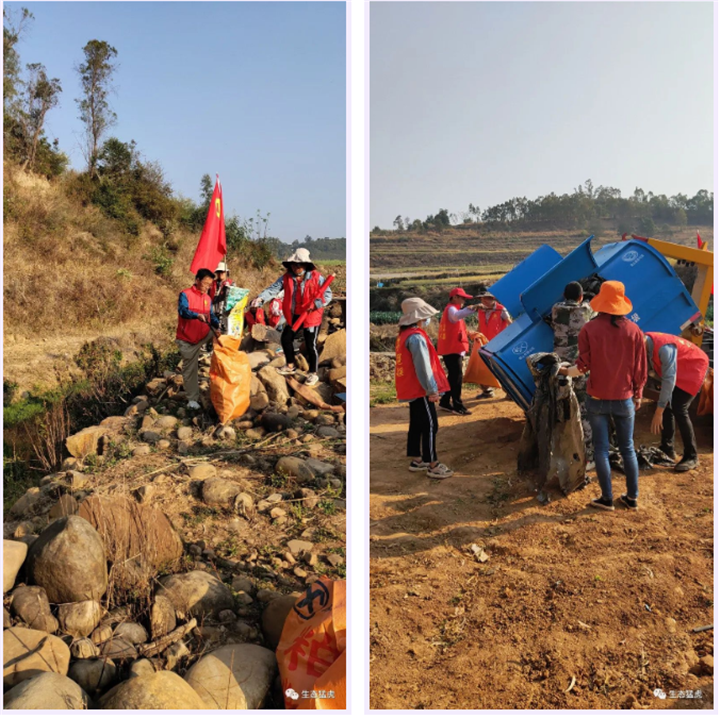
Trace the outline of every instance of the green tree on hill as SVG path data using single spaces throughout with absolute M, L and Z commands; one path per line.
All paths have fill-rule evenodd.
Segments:
M 26 90 L 23 104 L 19 112 L 28 146 L 24 167 L 34 169 L 39 144 L 42 134 L 46 115 L 48 111 L 59 104 L 59 95 L 62 91 L 60 80 L 56 78 L 48 79 L 44 65 L 37 63 L 27 65 L 29 78 L 25 85 Z
M 102 138 L 110 127 L 116 123 L 117 117 L 110 107 L 108 96 L 112 89 L 111 80 L 117 65 L 112 62 L 117 56 L 117 50 L 104 41 L 91 40 L 84 47 L 85 62 L 76 68 L 81 80 L 82 96 L 76 100 L 80 113 L 79 117 L 85 125 L 85 133 L 86 139 L 85 152 L 90 178 L 95 177 L 99 151 Z

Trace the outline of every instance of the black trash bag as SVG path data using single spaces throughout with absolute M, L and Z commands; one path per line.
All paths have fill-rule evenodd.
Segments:
M 561 360 L 556 353 L 541 353 L 531 354 L 526 360 L 535 380 L 536 390 L 531 404 L 526 413 L 526 422 L 521 439 L 518 460 L 518 471 L 535 473 L 537 490 L 542 491 L 545 487 L 557 482 L 564 496 L 585 484 L 586 468 L 586 458 L 583 431 L 580 416 L 580 408 L 572 386 L 572 381 L 558 373 Z

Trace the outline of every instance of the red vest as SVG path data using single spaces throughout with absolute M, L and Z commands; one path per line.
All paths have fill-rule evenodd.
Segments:
M 310 278 L 306 281 L 302 295 L 295 298 L 295 315 L 299 316 L 302 312 L 305 304 L 310 304 L 310 299 L 315 296 L 319 288 L 319 273 L 312 270 Z M 300 282 L 297 282 L 290 273 L 286 273 L 283 277 L 283 288 L 284 292 L 283 303 L 283 312 L 288 326 L 292 326 L 293 321 L 292 306 L 293 291 L 299 286 Z M 303 323 L 301 328 L 318 326 L 322 323 L 322 319 L 324 308 L 316 309 L 313 303 L 313 308 L 308 314 Z
M 418 380 L 415 370 L 411 352 L 405 345 L 408 338 L 414 334 L 420 334 L 427 343 L 433 375 L 438 388 L 438 393 L 442 394 L 450 390 L 448 381 L 440 363 L 439 357 L 430 339 L 424 330 L 417 327 L 401 330 L 396 343 L 396 356 L 395 379 L 397 397 L 399 401 L 410 400 L 425 397 L 427 393 Z
M 269 315 L 267 319 L 269 326 L 274 328 L 279 324 L 282 314 L 282 305 L 279 299 L 273 299 L 270 303 L 269 311 Z
M 184 319 L 178 315 L 178 324 L 175 338 L 192 344 L 196 344 L 207 338 L 208 333 L 210 332 L 210 325 L 205 323 L 198 319 Z M 211 300 L 209 294 L 201 293 L 194 285 L 181 293 L 187 297 L 189 310 L 198 314 L 204 314 L 210 320 L 210 314 Z
M 447 305 L 444 311 L 440 322 L 437 346 L 437 353 L 442 356 L 456 354 L 460 354 L 469 350 L 469 341 L 465 321 L 462 319 L 453 324 L 449 317 L 449 311 L 453 303 Z
M 252 309 L 247 311 L 244 316 L 245 323 L 248 328 L 252 328 L 252 325 L 259 324 L 266 325 L 264 309 L 261 307 L 258 308 L 253 310 Z
M 676 359 L 677 365 L 676 386 L 692 396 L 696 395 L 701 389 L 709 364 L 709 358 L 701 348 L 690 342 L 680 337 L 663 333 L 650 332 L 646 334 L 653 340 L 653 352 L 652 361 L 653 367 L 658 376 L 662 377 L 661 364 L 658 351 L 667 344 L 673 344 L 677 350 Z
M 490 341 L 508 326 L 508 322 L 502 319 L 501 315 L 505 308 L 500 303 L 496 303 L 496 307 L 492 312 L 489 319 L 486 318 L 486 310 L 480 305 L 478 312 L 478 331 L 483 334 Z

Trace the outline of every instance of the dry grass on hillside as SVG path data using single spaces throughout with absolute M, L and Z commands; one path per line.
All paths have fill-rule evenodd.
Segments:
M 62 181 L 54 183 L 22 172 L 6 164 L 4 195 L 4 316 L 6 337 L 25 338 L 38 334 L 44 337 L 114 331 L 120 328 L 143 329 L 164 327 L 168 315 L 174 320 L 177 293 L 192 282 L 189 267 L 198 237 L 188 232 L 178 232 L 167 242 L 158 229 L 147 223 L 138 237 L 130 236 L 93 206 L 84 207 L 66 195 Z M 230 258 L 235 281 L 255 292 L 275 278 L 278 268 L 243 270 Z M 157 274 L 156 267 L 166 266 L 164 275 Z

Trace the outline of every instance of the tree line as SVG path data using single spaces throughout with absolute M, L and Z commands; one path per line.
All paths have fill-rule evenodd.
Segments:
M 660 225 L 685 226 L 689 223 L 695 225 L 713 225 L 713 193 L 703 189 L 692 196 L 681 194 L 670 196 L 649 192 L 637 187 L 630 197 L 622 197 L 620 189 L 594 185 L 590 179 L 571 192 L 560 195 L 552 193 L 530 200 L 525 197 L 516 197 L 484 209 L 471 203 L 466 211 L 450 214 L 447 209 L 440 209 L 438 213 L 428 215 L 425 220 L 396 217 L 392 225 L 397 232 L 426 232 L 430 230 L 441 231 L 450 226 L 461 224 L 483 224 L 490 228 L 535 229 L 587 229 L 591 231 L 609 223 L 620 233 L 633 232 L 652 234 Z M 377 226 L 372 232 L 383 231 Z

